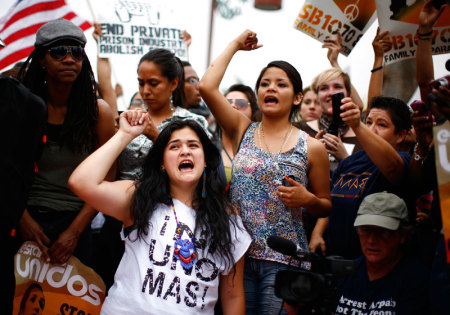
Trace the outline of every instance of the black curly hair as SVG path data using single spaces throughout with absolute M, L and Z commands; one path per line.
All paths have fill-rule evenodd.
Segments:
M 230 229 L 230 224 L 235 225 L 235 215 L 231 215 L 228 211 L 231 207 L 223 194 L 224 188 L 223 183 L 219 180 L 220 154 L 216 147 L 210 140 L 201 126 L 193 120 L 175 119 L 165 127 L 152 146 L 144 163 L 142 177 L 136 181 L 136 187 L 131 208 L 131 215 L 134 221 L 133 229 L 137 229 L 137 238 L 142 239 L 148 232 L 150 219 L 158 204 L 162 203 L 168 205 L 172 204 L 170 193 L 169 179 L 166 172 L 161 170 L 164 152 L 173 132 L 185 128 L 190 128 L 196 133 L 202 143 L 206 164 L 206 198 L 202 198 L 202 182 L 200 179 L 195 192 L 193 207 L 196 211 L 196 223 L 194 235 L 201 230 L 206 239 L 205 248 L 209 248 L 210 253 L 216 251 L 220 259 L 221 257 L 227 266 L 233 266 L 235 262 L 231 250 L 233 245 Z
M 98 120 L 98 106 L 96 94 L 97 88 L 97 84 L 88 58 L 85 56 L 82 62 L 82 67 L 79 75 L 73 84 L 67 106 L 67 113 L 65 117 L 59 141 L 60 145 L 66 144 L 76 152 L 93 151 L 96 145 L 97 136 L 96 127 Z M 21 82 L 35 94 L 48 101 L 48 92 L 45 79 L 46 71 L 41 65 L 40 61 L 45 55 L 47 51 L 50 47 L 61 45 L 61 42 L 56 42 L 52 46 L 48 47 L 37 46 L 29 56 L 19 71 L 18 78 Z

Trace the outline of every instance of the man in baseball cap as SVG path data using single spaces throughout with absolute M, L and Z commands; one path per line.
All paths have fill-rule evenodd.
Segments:
M 386 192 L 370 194 L 363 200 L 358 210 L 354 224 L 359 235 L 363 256 L 355 260 L 355 274 L 344 278 L 338 289 L 339 299 L 335 314 L 361 314 L 365 313 L 390 314 L 428 314 L 428 287 L 429 277 L 428 270 L 418 262 L 405 256 L 402 249 L 407 237 L 408 225 L 408 211 L 405 202 L 396 195 Z

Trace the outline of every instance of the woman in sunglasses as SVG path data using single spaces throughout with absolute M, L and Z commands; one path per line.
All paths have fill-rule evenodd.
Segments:
M 63 19 L 59 19 L 44 24 L 36 34 L 35 48 L 19 71 L 19 78 L 31 91 L 44 99 L 47 104 L 47 122 L 43 130 L 42 153 L 36 164 L 36 172 L 27 202 L 27 208 L 20 220 L 20 229 L 23 240 L 34 240 L 40 247 L 46 260 L 53 263 L 64 264 L 73 254 L 85 264 L 90 264 L 92 250 L 91 246 L 90 223 L 97 212 L 71 192 L 67 184 L 69 176 L 79 163 L 98 147 L 107 141 L 114 133 L 114 123 L 112 111 L 108 104 L 96 98 L 96 85 L 93 72 L 84 51 L 86 39 L 82 30 L 71 22 Z M 116 169 L 112 168 L 108 177 L 112 179 Z
M 267 236 L 275 235 L 288 239 L 305 251 L 309 251 L 302 221 L 302 210 L 305 209 L 315 216 L 320 217 L 328 215 L 331 208 L 329 189 L 329 165 L 327 153 L 323 145 L 318 141 L 292 125 L 290 119 L 300 104 L 302 97 L 302 81 L 299 73 L 292 65 L 284 61 L 273 61 L 263 68 L 257 80 L 255 88 L 259 107 L 262 113 L 262 122 L 253 122 L 246 116 L 232 108 L 226 98 L 220 93 L 219 86 L 228 65 L 235 53 L 241 50 L 248 51 L 261 47 L 254 32 L 246 30 L 231 42 L 207 70 L 200 83 L 200 93 L 226 135 L 231 139 L 234 155 L 232 177 L 230 187 L 231 201 L 238 211 L 252 236 L 252 243 L 246 255 L 244 271 L 244 283 L 246 303 L 246 314 L 278 314 L 283 302 L 274 295 L 275 275 L 280 270 L 287 269 L 291 258 L 269 248 L 266 243 Z M 295 261 L 293 265 L 300 266 L 299 262 Z M 302 262 L 302 268 L 307 266 Z
M 242 113 L 247 117 L 253 121 L 261 121 L 261 114 L 259 110 L 255 94 L 250 87 L 242 84 L 235 84 L 230 86 L 225 94 L 227 100 L 231 106 Z M 232 167 L 232 163 L 234 155 L 231 140 L 227 135 L 223 133 L 221 128 L 218 124 L 217 129 L 218 141 L 221 152 L 227 183 L 229 184 L 231 180 Z

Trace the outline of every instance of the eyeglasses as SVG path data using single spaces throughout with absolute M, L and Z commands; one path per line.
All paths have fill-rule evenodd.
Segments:
M 78 62 L 83 60 L 85 56 L 84 48 L 77 46 L 57 46 L 53 47 L 48 50 L 51 57 L 56 60 L 60 61 L 64 59 L 70 50 L 71 55 L 74 60 Z
M 396 231 L 391 230 L 379 227 L 370 226 L 366 226 L 362 225 L 364 226 L 358 226 L 357 229 L 358 235 L 364 237 L 368 237 L 373 233 L 375 237 L 380 238 L 378 239 L 388 240 Z
M 195 77 L 191 77 L 193 76 L 186 78 L 185 81 L 190 83 L 193 84 L 197 84 L 199 83 L 199 79 Z
M 240 108 L 247 108 L 249 106 L 250 102 L 244 99 L 227 99 L 227 100 L 231 105 L 234 102 L 235 105 Z
M 141 99 L 134 99 L 130 104 L 130 106 L 142 106 L 144 105 L 144 101 Z

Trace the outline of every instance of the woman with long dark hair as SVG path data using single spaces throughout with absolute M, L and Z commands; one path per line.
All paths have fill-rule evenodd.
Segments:
M 290 122 L 292 115 L 298 110 L 302 97 L 302 81 L 299 73 L 292 65 L 284 61 L 273 61 L 263 68 L 257 80 L 255 88 L 259 107 L 262 113 L 262 122 L 253 122 L 240 112 L 232 108 L 219 89 L 220 82 L 232 57 L 238 50 L 253 50 L 261 47 L 254 32 L 247 30 L 230 43 L 222 53 L 210 66 L 200 82 L 200 93 L 226 135 L 231 139 L 234 154 L 230 193 L 233 204 L 240 213 L 243 221 L 252 234 L 253 241 L 246 256 L 244 280 L 247 314 L 278 314 L 283 302 L 274 295 L 273 285 L 277 271 L 288 268 L 291 258 L 269 248 L 266 243 L 268 236 L 275 235 L 288 239 L 304 250 L 308 249 L 302 218 L 303 208 L 316 217 L 328 215 L 331 208 L 329 189 L 329 162 L 324 146 L 318 141 L 295 127 Z
M 55 263 L 65 263 L 74 254 L 84 263 L 89 264 L 91 253 L 90 222 L 97 212 L 72 193 L 67 185 L 68 177 L 79 163 L 114 134 L 114 122 L 112 112 L 108 104 L 96 98 L 96 85 L 93 72 L 84 51 L 86 39 L 82 30 L 71 22 L 63 19 L 59 19 L 44 24 L 36 34 L 35 48 L 21 68 L 19 78 L 31 91 L 45 100 L 48 110 L 43 140 L 43 151 L 36 165 L 36 172 L 27 203 L 27 207 L 20 221 L 20 229 L 23 239 L 35 241 L 41 248 L 46 259 Z M 113 167 L 109 176 L 112 178 L 114 171 Z
M 134 139 L 125 149 L 120 157 L 120 161 L 121 165 L 119 173 L 119 179 L 137 179 L 142 173 L 142 163 L 153 143 L 161 131 L 173 118 L 186 119 L 192 119 L 198 122 L 205 130 L 208 134 L 208 124 L 205 117 L 192 113 L 184 108 L 187 108 L 184 91 L 184 72 L 182 63 L 171 51 L 164 49 L 153 49 L 147 53 L 140 59 L 137 70 L 139 87 L 139 92 L 144 102 L 148 112 L 148 117 L 153 121 L 143 133 Z
M 149 122 L 147 115 L 140 110 L 124 112 L 120 118 L 120 129 L 112 139 L 86 159 L 74 172 L 69 179 L 69 185 L 77 195 L 104 213 L 122 221 L 124 225 L 123 236 L 125 243 L 125 252 L 116 274 L 114 283 L 102 308 L 102 314 L 125 314 L 132 313 L 161 314 L 172 313 L 195 314 L 200 313 L 213 314 L 219 291 L 224 314 L 244 314 L 243 265 L 243 256 L 250 243 L 250 237 L 245 231 L 239 218 L 231 213 L 222 192 L 223 187 L 218 175 L 221 155 L 199 124 L 191 120 L 174 120 L 165 127 L 157 138 L 144 162 L 143 174 L 138 181 L 126 180 L 109 182 L 104 179 L 109 167 L 130 141 L 144 131 Z

